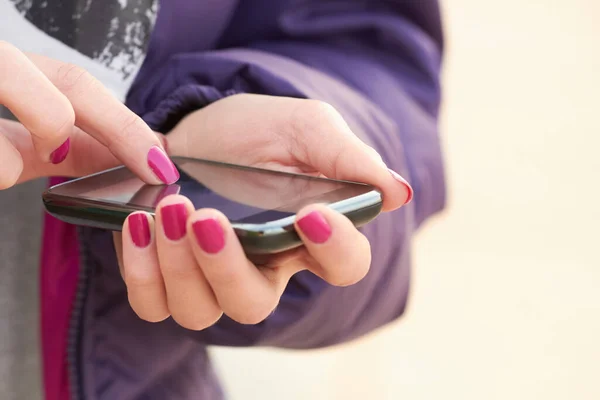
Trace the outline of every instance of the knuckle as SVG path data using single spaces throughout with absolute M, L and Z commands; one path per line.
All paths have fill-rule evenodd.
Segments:
M 321 141 L 330 139 L 331 135 L 323 136 L 323 130 L 331 130 L 330 127 L 335 124 L 335 120 L 341 118 L 333 106 L 321 100 L 309 99 L 305 100 L 298 100 L 298 102 L 291 112 L 290 117 L 283 122 L 284 126 L 278 127 L 278 131 L 286 133 L 285 139 L 289 142 L 291 147 L 297 151 L 303 153 L 308 157 L 310 153 L 308 149 L 315 140 Z
M 75 123 L 75 114 L 72 108 L 68 102 L 65 102 L 66 104 L 56 111 L 53 115 L 48 118 L 39 118 L 30 124 L 30 131 L 34 136 L 43 140 L 49 139 L 50 140 L 58 138 L 66 138 L 71 134 Z
M 301 101 L 293 114 L 292 122 L 296 130 L 303 131 L 309 129 L 316 124 L 320 126 L 324 124 L 329 124 L 338 114 L 337 110 L 330 104 L 319 100 L 310 99 Z
M 352 261 L 344 265 L 344 268 L 337 273 L 329 274 L 326 280 L 334 286 L 343 287 L 351 286 L 361 281 L 369 273 L 371 262 L 370 252 L 365 256 L 357 257 Z
M 0 175 L 0 190 L 2 190 L 10 188 L 16 184 L 19 176 L 21 174 L 15 173 L 7 173 L 3 171 Z
M 120 129 L 112 134 L 103 136 L 102 142 L 113 154 L 118 153 L 118 150 L 126 147 L 130 147 L 133 145 L 137 145 L 142 137 L 140 133 L 144 131 L 147 127 L 142 119 L 133 113 L 127 115 L 116 119 L 124 122 L 120 125 Z
M 125 270 L 124 279 L 126 285 L 130 290 L 134 289 L 142 289 L 152 287 L 162 283 L 159 277 L 150 275 L 151 274 L 140 273 L 132 271 L 133 268 L 129 267 L 125 267 L 124 272 Z
M 69 104 L 62 110 L 60 115 L 55 118 L 50 124 L 47 129 L 48 133 L 51 137 L 64 137 L 69 136 L 75 123 L 75 114 L 73 108 Z
M 161 322 L 168 318 L 171 315 L 167 312 L 157 311 L 148 312 L 147 310 L 143 311 L 138 311 L 132 304 L 132 308 L 138 317 L 143 320 L 150 323 L 156 323 Z
M 88 89 L 94 86 L 94 82 L 95 80 L 91 74 L 84 69 L 75 64 L 67 63 L 60 66 L 57 71 L 57 85 L 62 92 L 71 92 L 78 88 L 83 88 Z
M 240 282 L 240 277 L 235 268 L 228 268 L 225 265 L 221 270 L 217 270 L 216 268 L 209 272 L 205 267 L 204 272 L 206 277 L 211 284 L 211 285 L 221 287 L 234 287 L 245 284 L 244 282 Z
M 327 149 L 327 152 L 335 151 L 340 151 L 343 146 L 348 143 L 348 135 L 352 133 L 342 116 L 331 104 L 318 100 L 303 100 L 296 108 L 293 112 L 289 124 L 289 129 L 285 130 L 293 136 L 287 140 L 292 140 L 297 149 L 304 152 L 306 157 L 312 159 L 319 156 L 310 154 L 309 148 L 313 148 L 315 143 L 319 143 L 322 149 Z
M 277 305 L 270 302 L 268 302 L 264 304 L 250 304 L 246 306 L 243 310 L 236 311 L 228 313 L 228 316 L 237 322 L 241 324 L 248 325 L 254 325 L 259 323 L 265 320 L 272 314 Z
M 16 157 L 12 162 L 3 167 L 0 166 L 0 190 L 8 189 L 16 185 L 20 176 L 23 171 L 23 162 L 21 157 Z M 9 157 L 10 160 L 13 157 Z
M 184 328 L 196 331 L 200 331 L 213 325 L 222 317 L 222 311 L 216 307 L 204 311 L 191 314 L 187 312 L 183 313 L 173 312 L 171 314 L 175 322 Z
M 383 158 L 379 152 L 374 148 L 370 146 L 365 144 L 365 150 L 369 155 L 372 159 L 373 159 L 378 163 L 385 164 Z
M 168 262 L 162 262 L 160 266 L 163 276 L 168 277 L 168 279 L 172 280 L 176 282 L 185 282 L 196 281 L 200 278 L 199 271 L 196 267 L 175 261 Z
M 351 272 L 347 272 L 343 274 L 336 274 L 331 276 L 326 280 L 333 285 L 339 287 L 344 287 L 351 286 L 361 281 L 364 277 L 368 271 L 368 267 L 366 270 L 356 270 Z
M 306 117 L 321 118 L 330 118 L 336 116 L 338 113 L 336 109 L 330 104 L 324 101 L 311 99 L 304 102 L 305 103 L 301 106 L 301 110 Z
M 118 133 L 119 139 L 124 140 L 131 140 L 137 136 L 146 128 L 146 126 L 142 119 L 136 115 L 131 113 L 120 120 L 124 121 L 123 122 L 122 127 Z

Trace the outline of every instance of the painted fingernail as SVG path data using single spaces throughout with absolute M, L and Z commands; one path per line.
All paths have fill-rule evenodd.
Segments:
M 151 235 L 150 230 L 148 219 L 146 215 L 142 213 L 136 213 L 138 214 L 133 214 L 128 217 L 128 221 L 131 238 L 135 246 L 139 248 L 143 248 L 147 247 L 150 243 L 151 239 Z
M 198 244 L 206 253 L 215 254 L 222 250 L 225 245 L 225 235 L 222 226 L 216 218 L 210 218 L 196 221 L 191 225 Z
M 180 176 L 176 167 L 163 150 L 157 146 L 153 146 L 148 152 L 147 161 L 150 168 L 157 177 L 165 184 L 171 184 L 176 182 Z
M 181 240 L 186 234 L 186 223 L 188 215 L 187 207 L 183 204 L 173 204 L 162 207 L 161 212 L 161 216 L 163 228 L 166 237 L 173 241 Z
M 297 221 L 297 225 L 308 239 L 314 243 L 321 244 L 327 241 L 331 235 L 332 231 L 328 223 L 321 213 L 317 211 L 313 211 Z
M 389 170 L 389 171 L 394 179 L 399 182 L 406 186 L 407 192 L 407 198 L 404 204 L 405 205 L 409 203 L 412 199 L 413 197 L 413 190 L 411 186 L 404 178 L 394 171 L 390 169 Z
M 64 161 L 66 158 L 69 152 L 70 148 L 70 138 L 67 138 L 67 139 L 64 143 L 51 153 L 50 158 L 51 163 L 54 164 L 58 164 Z

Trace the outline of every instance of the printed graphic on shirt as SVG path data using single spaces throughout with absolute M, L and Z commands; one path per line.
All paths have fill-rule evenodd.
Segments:
M 41 53 L 49 57 L 75 63 L 87 69 L 120 97 L 123 97 L 141 66 L 145 57 L 150 35 L 155 23 L 158 5 L 158 0 L 0 0 L 0 14 L 3 20 L 0 29 L 0 40 L 5 40 L 25 51 Z M 16 18 L 3 12 L 3 3 L 8 4 Z

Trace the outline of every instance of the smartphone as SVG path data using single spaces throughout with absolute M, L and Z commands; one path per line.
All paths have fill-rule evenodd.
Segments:
M 380 213 L 382 206 L 382 194 L 372 186 L 360 183 L 330 179 L 206 160 L 180 157 L 171 157 L 182 177 L 176 184 L 157 186 L 145 184 L 125 167 L 119 167 L 50 187 L 43 195 L 43 202 L 47 211 L 60 220 L 77 225 L 120 231 L 125 220 L 130 213 L 142 210 L 154 215 L 155 209 L 160 200 L 171 194 L 180 194 L 190 199 L 195 208 L 214 208 L 220 210 L 230 221 L 246 253 L 259 255 L 277 253 L 294 248 L 302 244 L 294 228 L 295 214 L 304 206 L 315 203 L 322 203 L 345 215 L 358 227 L 372 220 Z

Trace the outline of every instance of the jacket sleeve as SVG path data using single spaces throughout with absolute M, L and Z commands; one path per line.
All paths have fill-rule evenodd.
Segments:
M 254 326 L 242 325 L 224 317 L 214 326 L 201 332 L 189 333 L 207 344 L 235 346 L 261 345 L 294 348 L 312 348 L 336 344 L 362 335 L 399 317 L 405 309 L 409 292 L 411 239 L 417 228 L 425 219 L 443 208 L 446 195 L 437 123 L 440 98 L 440 74 L 442 39 L 438 6 L 435 0 L 407 1 L 331 1 L 313 0 L 280 10 L 259 28 L 252 20 L 254 13 L 241 5 L 216 51 L 180 54 L 174 57 L 130 99 L 131 106 L 155 129 L 168 132 L 185 114 L 230 94 L 242 92 L 319 99 L 333 105 L 344 117 L 355 133 L 379 151 L 388 165 L 406 177 L 415 190 L 413 202 L 398 211 L 384 215 L 362 229 L 372 244 L 373 256 L 371 270 L 365 279 L 352 287 L 334 288 L 308 272 L 298 273 L 289 284 L 277 309 L 266 321 Z

